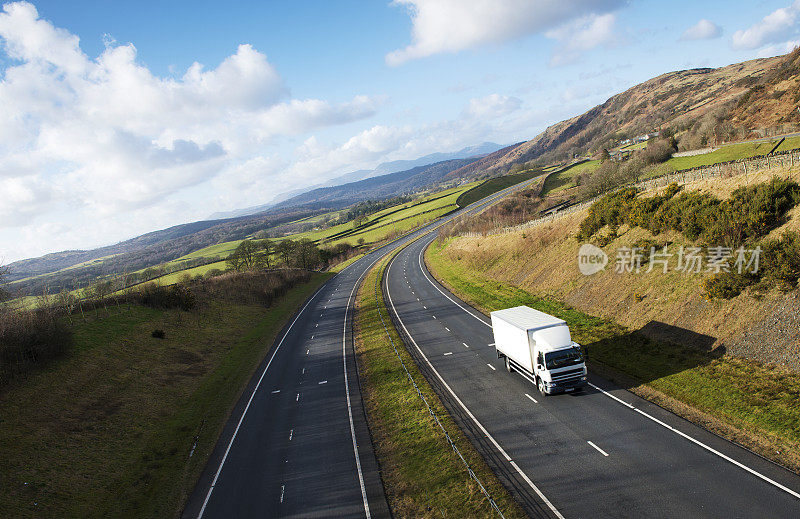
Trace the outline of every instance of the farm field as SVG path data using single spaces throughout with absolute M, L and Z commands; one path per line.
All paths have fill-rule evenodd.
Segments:
M 542 191 L 542 196 L 559 192 L 567 189 L 573 185 L 576 177 L 580 174 L 594 172 L 600 165 L 600 160 L 589 160 L 575 165 L 568 168 L 547 178 Z
M 678 157 L 670 159 L 665 164 L 673 171 L 703 166 L 762 155 L 770 152 L 780 139 L 758 142 L 747 142 L 728 145 L 721 147 L 715 151 L 707 154 L 685 157 Z M 800 137 L 791 137 L 786 139 L 776 151 L 783 151 L 793 149 L 800 147 Z

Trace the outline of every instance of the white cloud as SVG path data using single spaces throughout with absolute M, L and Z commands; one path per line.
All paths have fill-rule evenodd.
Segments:
M 22 226 L 48 229 L 47 223 L 66 220 L 92 222 L 101 217 L 109 220 L 107 241 L 116 240 L 122 229 L 139 233 L 141 223 L 153 219 L 140 217 L 145 207 L 151 214 L 175 215 L 154 206 L 219 176 L 231 174 L 230 186 L 248 184 L 248 172 L 278 160 L 264 152 L 280 136 L 291 136 L 372 116 L 383 99 L 360 96 L 339 104 L 317 99 L 291 99 L 286 84 L 264 54 L 244 43 L 214 68 L 195 63 L 184 73 L 160 78 L 139 62 L 134 44 L 118 44 L 106 36 L 104 50 L 94 59 L 82 52 L 79 37 L 41 18 L 32 3 L 16 2 L 3 5 L 0 15 L 0 45 L 8 59 L 0 75 L 0 193 L 0 232 Z M 274 168 L 261 167 L 275 175 Z M 40 242 L 40 250 L 51 248 Z
M 616 17 L 612 14 L 597 15 L 592 14 L 570 22 L 545 33 L 545 36 L 558 42 L 550 61 L 550 66 L 562 66 L 577 62 L 582 53 L 600 47 L 612 47 L 625 43 L 616 26 Z
M 469 101 L 469 105 L 467 109 L 467 114 L 472 117 L 485 119 L 490 118 L 495 118 L 507 115 L 521 108 L 522 102 L 519 98 L 506 96 L 497 94 L 492 94 L 482 98 L 474 98 Z
M 487 44 L 505 42 L 527 35 L 543 32 L 572 20 L 592 14 L 604 14 L 625 4 L 624 0 L 542 0 L 534 2 L 529 0 L 394 0 L 393 4 L 407 6 L 412 19 L 412 44 L 387 54 L 386 61 L 389 65 L 399 65 L 407 61 L 442 53 L 453 53 Z
M 800 45 L 800 40 L 792 40 L 784 42 L 778 44 L 770 45 L 758 50 L 757 55 L 760 58 L 777 56 L 786 54 L 792 51 Z
M 798 33 L 798 18 L 800 18 L 800 0 L 796 0 L 792 5 L 775 10 L 758 22 L 745 30 L 739 30 L 732 36 L 731 45 L 734 49 L 741 50 L 756 49 L 765 45 L 779 43 L 790 38 Z
M 719 38 L 722 34 L 722 28 L 713 22 L 706 19 L 701 19 L 694 25 L 685 30 L 681 35 L 680 40 L 687 41 Z

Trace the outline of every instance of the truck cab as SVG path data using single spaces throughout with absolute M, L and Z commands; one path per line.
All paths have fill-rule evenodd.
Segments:
M 495 339 L 495 346 L 498 358 L 505 359 L 507 371 L 515 371 L 536 385 L 543 395 L 547 395 L 559 392 L 578 390 L 587 384 L 587 373 L 584 353 L 580 345 L 571 339 L 569 328 L 564 320 L 524 306 L 491 312 L 492 327 Z
M 583 351 L 578 343 L 572 341 L 569 346 L 556 349 L 552 349 L 545 347 L 537 349 L 534 371 L 539 391 L 547 395 L 558 392 L 580 389 L 587 384 L 587 371 Z

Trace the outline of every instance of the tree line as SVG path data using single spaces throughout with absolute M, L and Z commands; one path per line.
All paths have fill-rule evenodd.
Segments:
M 278 268 L 299 268 L 307 270 L 314 270 L 345 259 L 355 250 L 349 243 L 342 243 L 329 248 L 321 248 L 307 237 L 299 240 L 286 239 L 276 243 L 269 240 L 255 240 L 249 239 L 242 241 L 232 253 L 226 259 L 226 265 L 231 270 L 242 272 Z

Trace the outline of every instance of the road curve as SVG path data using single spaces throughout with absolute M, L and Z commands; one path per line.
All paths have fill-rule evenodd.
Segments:
M 511 191 L 525 188 L 533 179 L 499 192 L 439 220 L 397 241 L 377 249 L 357 261 L 329 280 L 311 297 L 281 334 L 256 372 L 233 411 L 209 460 L 181 516 L 185 518 L 324 517 L 382 518 L 390 516 L 365 417 L 356 371 L 351 334 L 353 305 L 356 291 L 368 269 L 386 254 L 424 235 L 442 223 L 470 211 L 479 211 Z
M 423 251 L 435 237 L 434 232 L 415 241 L 394 257 L 384 277 L 384 289 L 389 311 L 408 346 L 442 400 L 487 461 L 532 517 L 596 518 L 601 517 L 800 517 L 800 477 L 590 373 L 591 387 L 582 393 L 545 397 L 517 373 L 507 373 L 496 357 L 489 319 L 457 298 L 432 278 L 423 261 Z

